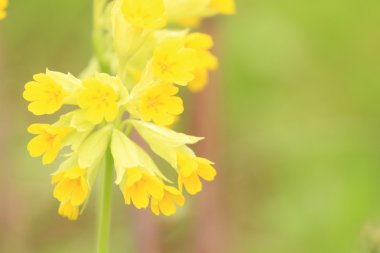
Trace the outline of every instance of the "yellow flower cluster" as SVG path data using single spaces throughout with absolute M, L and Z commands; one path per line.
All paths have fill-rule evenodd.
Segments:
M 4 19 L 6 17 L 6 13 L 5 9 L 7 8 L 8 4 L 8 0 L 0 0 L 0 20 Z
M 55 186 L 54 196 L 60 203 L 59 214 L 71 220 L 76 220 L 87 200 L 99 171 L 104 170 L 106 153 L 111 154 L 116 173 L 115 183 L 119 186 L 126 204 L 132 204 L 138 209 L 150 207 L 156 215 L 163 214 L 167 216 L 175 213 L 178 206 L 185 205 L 184 191 L 194 196 L 202 190 L 202 180 L 211 181 L 216 177 L 216 172 L 211 161 L 197 156 L 188 146 L 203 139 L 174 131 L 169 127 L 184 110 L 182 99 L 178 96 L 179 88 L 186 85 L 192 91 L 201 91 L 207 82 L 208 72 L 217 68 L 218 63 L 216 58 L 210 51 L 213 45 L 212 37 L 202 33 L 189 33 L 189 29 L 181 30 L 170 28 L 178 26 L 180 16 L 199 20 L 219 13 L 230 14 L 234 12 L 234 4 L 232 0 L 187 0 L 183 1 L 169 0 L 115 0 L 103 6 L 96 29 L 103 31 L 98 42 L 97 62 L 93 64 L 78 78 L 72 75 L 48 70 L 44 73 L 35 75 L 33 81 L 26 83 L 23 98 L 29 102 L 28 110 L 37 116 L 57 113 L 65 104 L 70 111 L 61 115 L 54 124 L 32 124 L 27 130 L 36 136 L 28 143 L 28 151 L 32 157 L 42 156 L 42 164 L 49 164 L 54 162 L 61 151 L 66 147 L 64 159 L 52 177 L 52 182 Z M 178 175 L 175 183 L 165 177 L 148 153 L 127 136 L 134 128 L 156 155 L 168 162 Z

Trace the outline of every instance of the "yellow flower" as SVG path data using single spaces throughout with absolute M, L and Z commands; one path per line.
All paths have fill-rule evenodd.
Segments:
M 169 125 L 173 123 L 177 115 L 179 115 L 184 111 L 183 104 L 183 100 L 179 97 L 175 96 L 179 90 L 178 88 L 171 84 L 162 84 L 153 87 L 149 89 L 143 95 L 140 100 L 140 110 L 143 120 L 148 121 L 152 121 L 158 125 Z
M 69 127 L 57 127 L 47 124 L 32 124 L 28 129 L 29 133 L 38 135 L 31 140 L 28 145 L 27 148 L 29 152 L 32 157 L 38 157 L 44 155 L 42 160 L 43 164 L 47 164 L 52 163 L 63 146 L 63 142 L 67 136 L 73 129 Z
M 103 82 L 95 77 L 91 77 L 83 80 L 83 87 L 79 93 L 78 104 L 80 108 L 86 110 L 86 114 L 87 120 L 94 124 L 98 124 L 102 122 L 104 118 L 108 122 L 113 121 L 116 117 L 119 111 L 118 104 L 117 105 L 118 95 L 113 88 L 113 87 L 108 84 Z
M 152 197 L 151 204 L 151 209 L 154 214 L 158 215 L 162 213 L 166 216 L 168 216 L 173 215 L 176 211 L 176 204 L 180 206 L 183 206 L 185 202 L 185 199 L 180 191 L 175 188 L 171 186 L 165 186 L 164 189 L 164 194 L 162 199 L 156 199 Z
M 6 12 L 5 10 L 8 5 L 8 0 L 0 0 L 0 20 L 4 19 L 6 16 Z
M 210 8 L 220 13 L 230 15 L 235 13 L 236 9 L 235 4 L 235 0 L 211 0 L 210 3 Z
M 23 95 L 24 99 L 31 102 L 28 107 L 29 111 L 30 111 L 36 115 L 52 114 L 56 112 L 61 108 L 63 104 L 75 104 L 74 99 L 75 101 L 76 91 L 81 85 L 81 81 L 76 78 L 70 74 L 65 74 L 48 70 L 44 73 L 34 75 L 34 81 L 29 82 L 25 85 L 25 89 Z
M 54 174 L 52 178 L 52 184 L 56 184 L 54 191 L 54 197 L 61 202 L 67 202 L 74 206 L 79 206 L 83 204 L 87 197 L 89 192 L 89 186 L 87 182 L 86 176 L 87 174 L 87 170 L 79 167 L 79 165 L 65 171 Z
M 146 29 L 156 29 L 164 27 L 166 24 L 166 20 L 165 7 L 162 0 L 124 0 L 121 6 L 121 10 L 126 20 L 131 24 L 136 27 Z
M 122 185 L 122 191 L 125 201 L 125 203 L 129 205 L 132 202 L 137 209 L 146 208 L 148 205 L 150 196 L 156 199 L 162 199 L 164 194 L 163 189 L 163 183 L 157 178 L 149 174 L 140 168 L 136 167 L 128 169 L 125 175 L 125 179 Z
M 58 213 L 62 216 L 67 218 L 70 220 L 74 221 L 78 219 L 79 215 L 79 207 L 77 206 L 72 205 L 70 202 L 64 202 L 59 205 Z
M 213 181 L 216 175 L 215 169 L 211 166 L 213 163 L 207 159 L 198 157 L 193 157 L 185 153 L 180 151 L 177 158 L 178 164 L 178 171 L 179 169 L 178 183 L 181 192 L 184 185 L 188 193 L 193 195 L 200 192 L 202 189 L 202 184 L 199 178 L 201 178 L 207 181 Z
M 197 66 L 194 72 L 194 79 L 189 83 L 188 88 L 194 92 L 198 92 L 202 90 L 208 82 L 209 78 L 208 77 L 208 71 L 215 70 L 218 66 L 218 61 L 216 57 L 209 51 L 213 46 L 213 42 L 212 37 L 206 34 L 200 33 L 193 33 L 186 36 L 185 41 L 185 47 L 190 48 L 196 51 L 198 60 Z
M 68 94 L 64 90 L 60 84 L 59 84 L 52 78 L 46 74 L 38 74 L 33 76 L 35 81 L 28 82 L 25 86 L 25 90 L 23 94 L 24 99 L 31 102 L 28 107 L 29 111 L 36 115 L 50 114 L 54 113 L 60 109 L 64 102 L 65 96 Z
M 193 71 L 198 61 L 194 50 L 184 47 L 184 42 L 183 38 L 169 38 L 162 42 L 155 51 L 152 60 L 153 70 L 158 79 L 165 82 L 173 83 L 185 86 L 194 79 Z

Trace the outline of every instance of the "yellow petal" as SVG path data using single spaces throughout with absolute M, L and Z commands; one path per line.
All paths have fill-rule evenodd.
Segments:
M 194 173 L 188 177 L 184 178 L 182 178 L 183 180 L 183 182 L 187 192 L 192 195 L 194 195 L 198 193 L 202 190 L 202 184 L 197 174 L 195 173 Z

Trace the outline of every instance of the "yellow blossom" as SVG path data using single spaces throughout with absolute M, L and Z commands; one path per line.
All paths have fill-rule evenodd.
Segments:
M 4 19 L 6 16 L 6 12 L 5 10 L 8 5 L 8 0 L 0 0 L 0 20 Z
M 194 78 L 187 86 L 189 90 L 195 93 L 202 91 L 205 87 L 206 85 L 209 81 L 209 74 L 207 69 L 201 68 L 197 68 L 194 72 Z
M 211 0 L 210 3 L 210 8 L 220 13 L 230 15 L 230 14 L 234 14 L 236 10 L 235 4 L 235 0 Z
M 27 148 L 32 157 L 42 156 L 43 165 L 52 163 L 64 147 L 69 146 L 66 158 L 52 176 L 51 183 L 55 185 L 53 195 L 60 203 L 58 214 L 71 220 L 77 220 L 81 212 L 100 171 L 104 171 L 103 210 L 109 205 L 113 167 L 116 175 L 115 184 L 120 188 L 126 204 L 133 205 L 138 209 L 150 207 L 153 213 L 169 216 L 177 212 L 177 206 L 184 206 L 183 187 L 189 194 L 196 194 L 202 190 L 202 180 L 209 181 L 215 180 L 216 172 L 211 161 L 197 156 L 188 146 L 196 143 L 204 138 L 182 134 L 167 127 L 173 123 L 184 110 L 183 103 L 177 85 L 186 86 L 193 91 L 200 91 L 207 84 L 209 71 L 215 70 L 218 65 L 217 59 L 210 51 L 213 46 L 213 40 L 209 35 L 198 33 L 189 33 L 189 29 L 178 30 L 171 27 L 163 29 L 167 23 L 181 25 L 189 28 L 198 25 L 203 19 L 220 13 L 229 14 L 235 11 L 234 0 L 117 0 L 113 1 L 96 1 L 94 7 L 94 32 L 95 54 L 90 64 L 81 75 L 81 80 L 71 75 L 47 70 L 45 73 L 35 75 L 33 80 L 25 85 L 23 96 L 29 102 L 28 109 L 35 115 L 54 114 L 64 105 L 72 105 L 54 124 L 32 124 L 27 130 L 34 135 Z M 178 175 L 178 185 L 167 179 L 149 154 L 129 137 L 132 130 L 136 131 L 146 142 L 153 152 L 168 163 Z M 109 216 L 101 214 L 100 242 L 106 242 L 105 231 Z M 8 0 L 0 0 L 0 19 L 4 18 Z M 98 71 L 113 73 L 114 77 Z
M 28 107 L 29 111 L 30 111 L 36 115 L 52 114 L 56 112 L 61 108 L 63 104 L 75 104 L 74 99 L 75 101 L 76 91 L 81 85 L 81 81 L 76 78 L 70 74 L 65 74 L 48 70 L 44 73 L 34 75 L 34 81 L 29 82 L 25 85 L 25 89 L 23 95 L 24 99 L 31 102 Z
M 131 168 L 127 170 L 124 181 L 121 186 L 123 195 L 125 200 L 125 203 L 129 205 L 132 202 L 137 209 L 146 208 L 148 205 L 150 196 L 156 199 L 162 199 L 164 193 L 163 190 L 163 183 L 157 178 L 151 175 L 144 171 L 140 168 L 136 167 L 137 168 Z
M 43 159 L 42 160 L 43 164 L 47 164 L 52 163 L 63 146 L 63 142 L 67 136 L 73 129 L 69 127 L 57 127 L 47 124 L 32 124 L 28 129 L 29 134 L 30 133 L 38 135 L 32 139 L 29 143 L 27 147 L 28 151 L 32 157 L 37 157 L 43 155 Z
M 152 63 L 154 72 L 158 79 L 165 82 L 173 83 L 185 86 L 194 79 L 193 71 L 196 66 L 198 62 L 196 53 L 194 50 L 184 47 L 184 40 L 181 38 L 169 38 L 162 42 L 155 51 L 153 56 Z
M 52 180 L 52 184 L 56 184 L 54 191 L 54 197 L 61 202 L 69 202 L 73 206 L 79 206 L 83 204 L 87 197 L 89 192 L 89 188 L 86 177 L 87 175 L 87 170 L 79 167 L 78 165 L 67 170 L 53 175 Z
M 162 0 L 123 0 L 121 7 L 121 10 L 126 20 L 135 27 L 149 29 L 155 29 L 164 27 L 166 24 L 166 20 L 165 7 Z
M 178 182 L 181 192 L 183 185 L 188 193 L 193 195 L 200 192 L 202 189 L 202 184 L 199 178 L 201 178 L 207 181 L 213 181 L 216 175 L 215 169 L 211 166 L 213 163 L 207 159 L 198 157 L 193 157 L 183 152 L 178 152 L 178 159 L 177 157 L 179 174 L 178 178 Z
M 149 89 L 145 93 L 141 98 L 140 103 L 140 110 L 142 117 L 145 121 L 152 121 L 158 125 L 169 125 L 173 123 L 177 115 L 180 115 L 184 110 L 183 106 L 183 102 L 180 97 L 174 96 L 178 93 L 179 89 L 173 85 L 169 84 L 162 84 L 153 87 Z
M 86 114 L 87 120 L 94 124 L 98 124 L 102 122 L 104 118 L 108 122 L 113 121 L 116 117 L 119 111 L 118 104 L 117 105 L 118 95 L 113 88 L 113 87 L 106 83 L 104 83 L 96 77 L 91 77 L 83 80 L 83 87 L 79 94 L 78 103 L 79 107 L 86 110 Z
M 200 33 L 193 33 L 186 36 L 185 41 L 185 47 L 190 48 L 196 51 L 197 55 L 198 63 L 196 68 L 194 71 L 194 79 L 189 83 L 188 88 L 194 92 L 198 92 L 202 90 L 208 82 L 209 78 L 208 77 L 208 71 L 215 70 L 218 66 L 218 61 L 216 57 L 209 51 L 213 46 L 213 42 L 212 37 L 206 34 Z
M 79 207 L 77 206 L 72 205 L 70 202 L 62 202 L 59 207 L 58 212 L 61 216 L 65 217 L 70 220 L 74 221 L 78 219 L 79 215 Z
M 152 197 L 151 204 L 151 209 L 154 214 L 158 215 L 162 213 L 166 216 L 168 216 L 173 215 L 176 211 L 176 204 L 180 206 L 183 206 L 185 202 L 185 199 L 180 191 L 175 188 L 171 186 L 165 186 L 164 189 L 164 194 L 162 199 L 156 199 Z
M 59 84 L 49 76 L 45 74 L 38 74 L 33 76 L 35 81 L 28 82 L 25 86 L 25 90 L 23 96 L 27 101 L 31 102 L 28 107 L 29 111 L 30 111 L 36 115 L 52 114 L 59 110 L 63 104 L 64 99 L 67 94 L 63 89 L 61 85 Z

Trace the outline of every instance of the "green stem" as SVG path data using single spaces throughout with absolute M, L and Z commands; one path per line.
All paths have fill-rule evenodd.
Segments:
M 102 17 L 103 15 L 104 9 L 108 1 L 109 0 L 94 0 L 93 3 L 93 41 L 94 53 L 98 61 L 99 65 L 101 71 L 105 73 L 109 73 L 110 71 L 109 63 L 103 52 L 104 46 L 103 39 L 104 35 L 103 26 L 102 22 L 104 22 Z
M 112 188 L 112 182 L 113 162 L 111 152 L 107 150 L 106 159 L 106 164 L 104 172 L 104 181 L 102 191 L 100 211 L 98 227 L 98 253 L 105 253 L 109 252 L 109 244 L 110 228 L 111 210 Z

